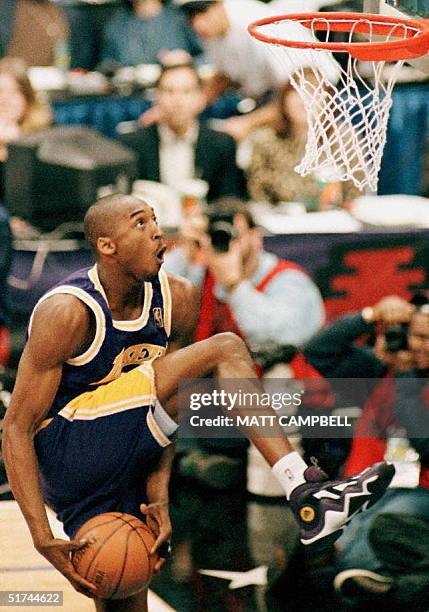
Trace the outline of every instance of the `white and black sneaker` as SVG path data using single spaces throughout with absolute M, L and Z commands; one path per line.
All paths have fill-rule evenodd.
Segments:
M 357 513 L 372 506 L 382 497 L 394 476 L 395 468 L 389 464 L 382 462 L 376 464 L 353 477 L 329 481 L 325 473 L 316 466 L 309 466 L 304 473 L 305 483 L 298 486 L 291 492 L 289 501 L 292 509 L 299 521 L 301 542 L 305 545 L 329 546 L 339 538 L 345 526 Z

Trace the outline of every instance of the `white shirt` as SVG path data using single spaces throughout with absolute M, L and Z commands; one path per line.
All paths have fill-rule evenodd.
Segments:
M 279 13 L 279 4 L 275 1 L 274 8 L 257 0 L 223 0 L 230 26 L 225 36 L 216 40 L 204 42 L 208 60 L 218 70 L 240 84 L 242 91 L 245 95 L 257 98 L 268 91 L 278 88 L 288 80 L 290 76 L 298 66 L 309 65 L 310 57 L 305 52 L 288 49 L 288 57 L 282 49 L 274 48 L 270 45 L 258 41 L 251 37 L 247 30 L 247 26 L 253 21 Z M 317 62 L 318 66 L 331 82 L 337 82 L 339 75 L 338 65 L 329 53 L 317 54 Z M 293 40 L 312 41 L 312 34 L 304 27 L 297 23 L 282 25 L 282 36 Z M 284 7 L 280 13 L 286 14 Z
M 184 135 L 179 137 L 165 125 L 159 125 L 158 130 L 160 138 L 159 157 L 161 182 L 176 189 L 184 181 L 195 178 L 195 146 L 198 136 L 198 124 L 194 124 Z

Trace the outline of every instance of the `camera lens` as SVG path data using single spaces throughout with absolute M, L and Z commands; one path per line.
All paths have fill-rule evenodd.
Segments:
M 228 252 L 230 245 L 231 240 L 236 237 L 235 229 L 232 223 L 227 221 L 213 221 L 209 226 L 208 233 L 210 237 L 212 246 L 215 251 L 222 253 Z
M 388 352 L 393 353 L 408 349 L 408 326 L 404 324 L 394 325 L 386 326 L 384 332 L 386 343 L 386 348 Z

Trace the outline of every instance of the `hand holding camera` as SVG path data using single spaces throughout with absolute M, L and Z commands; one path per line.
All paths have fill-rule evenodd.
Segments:
M 227 253 L 221 253 L 210 247 L 207 253 L 207 262 L 209 270 L 213 275 L 217 283 L 221 285 L 229 292 L 233 291 L 243 279 L 243 264 L 240 246 L 239 242 L 232 242 Z
M 397 325 L 403 323 L 409 323 L 411 316 L 415 309 L 415 306 L 399 296 L 386 296 L 373 306 L 374 321 L 380 321 L 387 325 Z
M 205 264 L 202 251 L 205 246 L 210 243 L 209 237 L 207 235 L 207 220 L 202 214 L 194 214 L 186 218 L 180 229 L 180 233 L 179 244 L 187 259 L 195 263 Z
M 408 365 L 409 358 L 408 353 L 408 325 L 416 306 L 397 296 L 387 296 L 383 298 L 371 308 L 369 308 L 369 320 L 373 322 L 380 322 L 384 324 L 384 339 L 383 346 L 385 351 L 390 354 L 395 354 L 404 353 Z

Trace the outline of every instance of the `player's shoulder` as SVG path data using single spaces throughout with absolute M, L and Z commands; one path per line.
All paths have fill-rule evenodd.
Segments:
M 75 295 L 59 293 L 55 294 L 48 296 L 35 306 L 31 321 L 31 327 L 40 326 L 47 326 L 52 330 L 62 329 L 67 330 L 74 329 L 90 321 L 90 313 L 87 306 Z
M 168 272 L 167 275 L 168 280 L 173 299 L 174 302 L 175 297 L 179 299 L 193 299 L 198 293 L 198 288 L 189 280 L 181 276 Z

